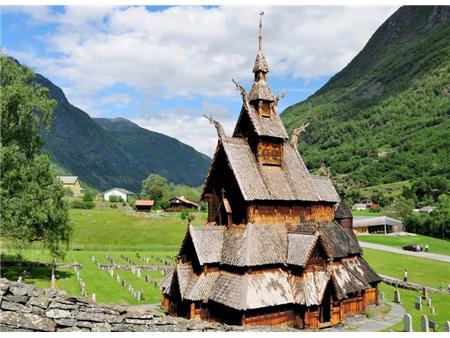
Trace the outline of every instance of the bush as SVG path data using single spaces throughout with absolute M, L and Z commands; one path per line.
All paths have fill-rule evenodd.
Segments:
M 92 201 L 90 201 L 86 202 L 82 200 L 77 199 L 79 200 L 75 200 L 70 203 L 70 207 L 74 209 L 92 209 L 95 207 L 95 203 Z
M 180 216 L 182 220 L 189 218 L 192 220 L 196 219 L 195 218 L 195 215 L 193 214 L 195 211 L 195 209 L 192 209 L 186 208 L 181 211 L 181 215 Z
M 110 208 L 117 209 L 117 204 L 110 204 Z
M 109 202 L 115 203 L 116 202 L 121 202 L 123 201 L 121 196 L 111 195 L 109 198 Z
M 92 202 L 93 200 L 93 199 L 92 195 L 90 191 L 86 190 L 84 193 L 83 197 L 83 201 L 86 202 Z

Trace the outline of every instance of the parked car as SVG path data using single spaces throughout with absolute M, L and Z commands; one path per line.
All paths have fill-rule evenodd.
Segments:
M 422 247 L 420 245 L 414 244 L 408 244 L 410 245 L 403 246 L 403 250 L 418 252 L 422 251 Z

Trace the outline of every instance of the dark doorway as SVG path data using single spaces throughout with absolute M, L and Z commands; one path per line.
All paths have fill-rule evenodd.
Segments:
M 319 307 L 319 323 L 323 324 L 325 323 L 329 323 L 331 320 L 331 293 L 329 285 L 328 285 L 326 289 L 323 297 L 322 302 Z

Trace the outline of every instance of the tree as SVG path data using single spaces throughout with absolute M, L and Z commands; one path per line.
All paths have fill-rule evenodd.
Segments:
M 39 134 L 40 128 L 49 128 L 52 120 L 55 101 L 48 98 L 48 90 L 33 82 L 35 75 L 30 69 L 18 65 L 13 59 L 0 55 L 1 68 L 0 73 L 1 94 L 0 99 L 1 121 L 0 166 L 0 200 L 1 219 L 0 236 L 15 243 L 18 247 L 22 247 L 32 242 L 40 241 L 50 252 L 53 258 L 64 256 L 64 244 L 68 244 L 72 231 L 68 215 L 68 208 L 63 198 L 65 193 L 62 184 L 56 179 L 56 173 L 52 168 L 49 156 L 40 153 L 43 143 Z
M 143 181 L 141 193 L 141 198 L 150 199 L 155 200 L 155 205 L 154 203 L 155 208 L 163 208 L 168 206 L 168 201 L 170 197 L 170 188 L 169 184 L 165 178 L 159 175 L 155 174 L 151 174 Z

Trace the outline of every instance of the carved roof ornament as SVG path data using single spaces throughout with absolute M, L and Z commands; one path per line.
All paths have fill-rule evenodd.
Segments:
M 220 141 L 221 140 L 225 137 L 225 134 L 223 126 L 216 120 L 215 120 L 211 114 L 208 116 L 204 114 L 203 116 L 215 127 Z
M 233 79 L 232 78 L 232 82 L 235 84 L 237 92 L 238 91 L 240 91 L 243 101 L 244 105 L 248 112 L 249 108 L 249 97 L 245 89 L 240 83 L 240 82 Z
M 300 134 L 306 130 L 306 127 L 308 127 L 310 123 L 305 124 L 307 125 L 303 124 L 294 130 L 291 137 L 290 144 L 294 146 L 297 150 L 298 141 L 299 143 Z

